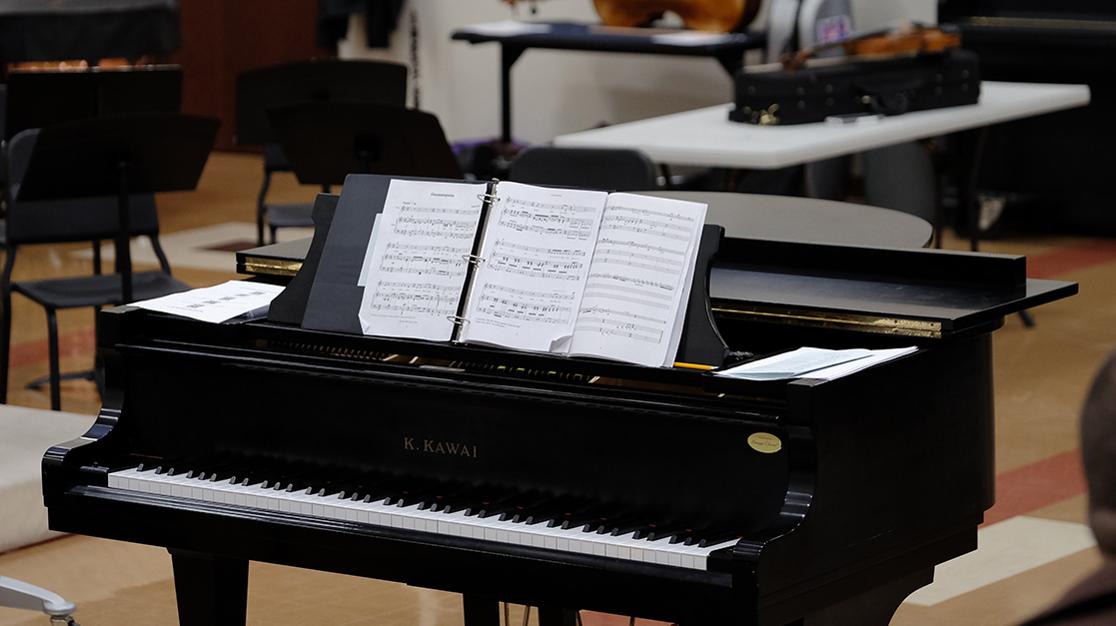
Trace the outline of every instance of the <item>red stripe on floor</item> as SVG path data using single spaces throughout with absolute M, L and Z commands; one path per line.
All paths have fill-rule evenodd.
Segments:
M 59 334 L 59 351 L 62 358 L 71 356 L 92 355 L 95 349 L 95 337 L 93 328 L 88 328 Z M 46 338 L 14 344 L 11 348 L 10 357 L 10 367 L 14 368 L 29 364 L 42 363 L 46 364 L 48 360 L 48 342 Z
M 1111 262 L 1116 261 L 1116 240 L 1106 240 L 1089 242 L 1028 257 L 1028 276 L 1035 278 L 1049 278 L 1062 275 L 1069 272 Z
M 1020 515 L 1026 514 L 1085 492 L 1086 484 L 1079 450 L 1075 449 L 1022 467 L 999 474 L 996 478 L 996 504 L 985 514 L 985 526 Z

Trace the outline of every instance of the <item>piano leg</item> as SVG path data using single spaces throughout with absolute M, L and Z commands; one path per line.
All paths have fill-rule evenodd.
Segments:
M 180 626 L 244 626 L 246 618 L 248 567 L 248 561 L 223 558 L 212 555 L 186 551 L 170 550 L 172 561 Z
M 494 598 L 482 595 L 465 593 L 463 597 L 464 626 L 500 626 L 500 602 Z

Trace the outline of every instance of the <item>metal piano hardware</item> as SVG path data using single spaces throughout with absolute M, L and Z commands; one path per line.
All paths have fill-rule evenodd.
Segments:
M 52 529 L 168 547 L 173 559 L 182 625 L 244 624 L 249 559 L 320 569 L 463 593 L 466 625 L 497 626 L 501 601 L 538 607 L 540 623 L 572 625 L 583 608 L 694 625 L 886 624 L 903 597 L 931 580 L 935 565 L 975 548 L 976 529 L 993 500 L 992 333 L 1009 313 L 1073 294 L 1075 284 L 1026 280 L 1024 259 L 724 239 L 712 260 L 700 301 L 717 302 L 717 309 L 698 311 L 716 327 L 703 340 L 762 355 L 806 344 L 833 347 L 920 346 L 913 355 L 830 382 L 803 380 L 758 383 L 724 378 L 692 368 L 651 368 L 457 345 L 312 331 L 274 321 L 210 325 L 124 307 L 102 313 L 99 351 L 108 368 L 105 406 L 87 437 L 51 448 L 44 460 L 44 490 Z M 934 334 L 894 336 L 864 325 L 812 323 L 826 316 L 905 320 L 936 325 Z M 777 307 L 787 315 L 777 321 L 736 312 Z M 724 358 L 725 346 L 703 351 Z

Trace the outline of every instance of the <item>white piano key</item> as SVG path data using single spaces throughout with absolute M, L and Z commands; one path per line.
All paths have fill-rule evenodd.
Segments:
M 668 537 L 655 540 L 636 539 L 634 532 L 616 536 L 585 531 L 583 526 L 572 528 L 551 527 L 544 523 L 531 524 L 501 520 L 496 515 L 484 518 L 459 511 L 449 513 L 420 508 L 419 503 L 403 507 L 385 500 L 353 500 L 350 494 L 333 493 L 328 495 L 310 489 L 289 491 L 272 483 L 260 481 L 246 485 L 231 478 L 216 481 L 181 472 L 172 476 L 129 468 L 110 473 L 108 483 L 109 487 L 197 500 L 403 529 L 442 535 L 468 538 L 682 568 L 706 569 L 708 554 L 737 542 L 731 541 L 705 548 L 681 543 L 671 544 Z

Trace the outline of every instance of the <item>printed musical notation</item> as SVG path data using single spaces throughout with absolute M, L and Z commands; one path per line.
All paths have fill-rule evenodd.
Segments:
M 572 291 L 558 292 L 521 289 L 490 283 L 485 285 L 480 294 L 476 311 L 497 320 L 535 322 L 547 325 L 565 325 L 570 322 L 574 311 L 573 301 L 576 293 Z
M 456 314 L 467 273 L 466 257 L 471 251 L 480 216 L 481 204 L 477 197 L 486 191 L 486 184 L 439 183 L 435 186 L 423 181 L 392 180 L 375 235 L 369 243 L 368 272 L 360 314 L 362 329 L 369 334 L 448 341 L 452 337 L 454 325 L 450 317 Z
M 572 240 L 585 241 L 595 234 L 600 208 L 586 205 L 566 202 L 551 202 L 535 200 L 514 196 L 502 196 L 498 222 L 500 227 L 516 233 L 530 233 Z
M 630 310 L 598 306 L 591 306 L 580 309 L 575 332 L 595 334 L 612 338 L 630 339 L 646 343 L 657 344 L 662 341 L 666 326 L 666 320 L 661 317 L 653 317 L 639 314 Z
M 706 205 L 626 194 L 612 194 L 602 216 L 599 239 L 591 264 L 570 348 L 571 354 L 609 357 L 651 365 L 667 365 L 673 362 L 681 332 L 681 312 L 687 299 L 697 245 L 705 217 Z
M 629 234 L 642 234 L 687 245 L 694 230 L 694 221 L 678 213 L 657 211 L 620 206 L 610 208 L 605 215 L 600 227 L 601 231 L 608 232 L 618 231 Z
M 425 283 L 381 280 L 370 286 L 376 292 L 366 308 L 369 315 L 376 317 L 409 317 L 414 315 L 429 316 L 444 316 L 456 314 L 461 291 L 449 286 L 436 287 Z
M 475 276 L 473 292 L 479 295 L 467 310 L 466 340 L 527 350 L 550 351 L 556 342 L 572 334 L 580 297 L 585 283 L 607 194 L 582 190 L 554 189 L 500 182 L 493 215 L 489 219 L 481 251 L 482 262 Z

